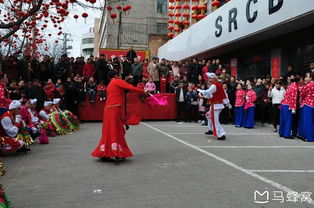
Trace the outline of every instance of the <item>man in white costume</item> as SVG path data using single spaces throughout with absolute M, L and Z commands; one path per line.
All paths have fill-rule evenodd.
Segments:
M 224 140 L 226 139 L 225 134 L 225 132 L 221 125 L 219 121 L 219 116 L 221 112 L 225 107 L 226 104 L 230 108 L 229 100 L 228 100 L 225 92 L 222 85 L 223 84 L 218 81 L 217 82 L 217 78 L 216 74 L 212 73 L 205 73 L 208 77 L 209 89 L 205 90 L 198 90 L 203 96 L 203 97 L 207 98 L 210 105 L 210 109 L 208 113 L 207 112 L 208 124 L 209 131 L 205 133 L 208 134 L 213 134 L 216 138 L 217 136 L 217 140 Z

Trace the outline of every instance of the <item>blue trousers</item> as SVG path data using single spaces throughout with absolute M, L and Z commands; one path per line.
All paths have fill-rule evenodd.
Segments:
M 292 136 L 292 127 L 293 117 L 291 109 L 290 111 L 288 105 L 281 105 L 280 118 L 280 122 L 279 135 L 280 137 L 284 137 L 288 138 Z
M 298 127 L 298 136 L 304 138 L 305 138 L 304 129 L 306 126 L 304 116 L 304 108 L 302 108 L 304 107 L 300 108 L 299 116 Z
M 243 120 L 244 106 L 239 106 L 241 107 L 235 107 L 235 126 L 238 127 L 242 127 L 243 125 Z
M 305 141 L 314 142 L 314 107 L 309 106 L 305 105 L 303 108 L 303 122 L 300 124 L 304 125 L 303 127 L 303 131 L 305 139 Z
M 245 110 L 244 109 L 243 123 L 243 127 L 248 128 L 254 128 L 254 115 L 255 107 L 253 106 L 249 108 Z

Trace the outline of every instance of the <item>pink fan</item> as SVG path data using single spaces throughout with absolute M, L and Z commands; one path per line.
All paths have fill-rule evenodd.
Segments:
M 151 94 L 148 94 L 151 96 L 147 98 L 148 103 L 153 107 L 158 106 L 166 106 L 168 105 L 167 96 L 159 96 L 157 97 Z
M 49 140 L 47 134 L 46 135 L 46 130 L 44 129 L 41 130 L 41 135 L 39 137 L 40 144 L 49 144 Z

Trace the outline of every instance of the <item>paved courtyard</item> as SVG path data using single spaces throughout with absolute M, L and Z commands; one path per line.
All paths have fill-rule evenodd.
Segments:
M 53 208 L 57 207 L 70 208 L 86 207 L 101 208 L 233 208 L 256 207 L 314 207 L 307 202 L 309 192 L 314 192 L 314 144 L 301 141 L 297 139 L 287 140 L 280 138 L 272 132 L 272 128 L 258 126 L 254 129 L 239 129 L 229 125 L 224 126 L 227 133 L 227 141 L 218 141 L 212 137 L 205 135 L 206 127 L 193 123 L 184 123 L 180 124 L 170 121 L 165 122 L 145 122 L 138 126 L 130 128 L 127 134 L 127 141 L 135 156 L 123 162 L 103 162 L 90 156 L 91 151 L 98 143 L 101 133 L 101 123 L 83 123 L 81 130 L 69 135 L 52 138 L 49 145 L 33 144 L 30 154 L 16 154 L 3 157 L 7 173 L 4 177 L 0 178 L 15 208 Z M 293 197 L 293 191 L 303 194 L 299 197 Z

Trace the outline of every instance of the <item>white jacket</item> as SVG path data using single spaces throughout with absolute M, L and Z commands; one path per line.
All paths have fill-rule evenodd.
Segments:
M 285 90 L 282 86 L 280 90 L 276 89 L 278 88 L 273 88 L 273 89 L 268 91 L 268 97 L 271 98 L 272 98 L 272 103 L 275 104 L 281 104 L 281 102 L 283 99 L 286 91 Z

